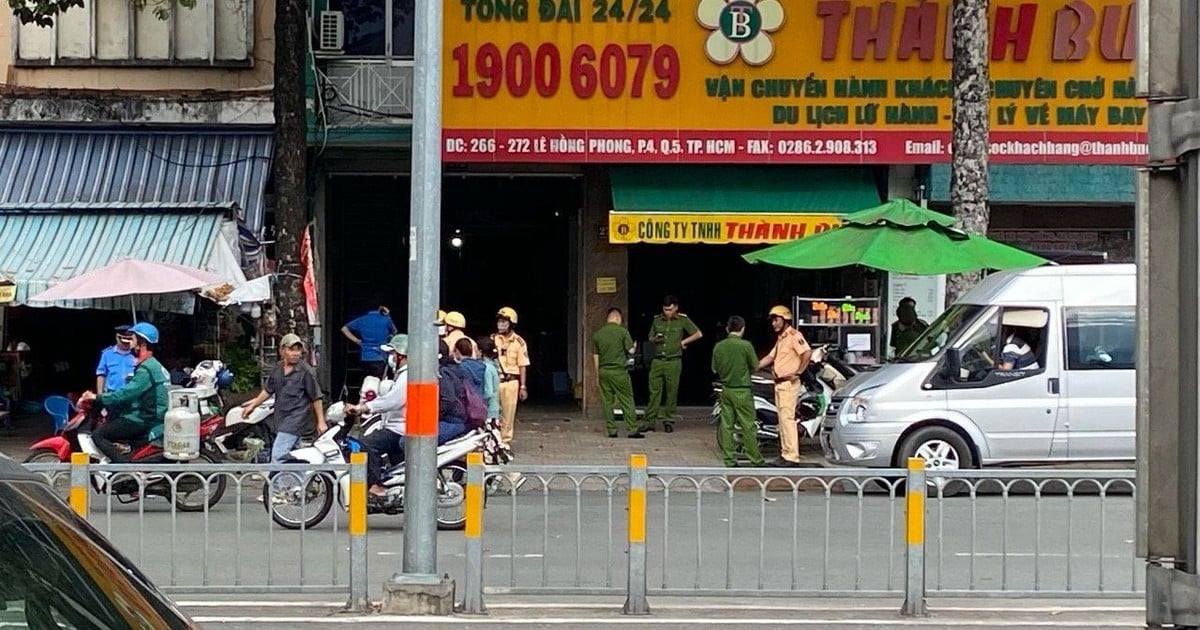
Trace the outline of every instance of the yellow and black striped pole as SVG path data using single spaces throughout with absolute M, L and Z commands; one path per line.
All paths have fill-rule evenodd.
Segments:
M 624 608 L 624 613 L 630 615 L 644 615 L 650 613 L 647 599 L 646 552 L 646 493 L 648 476 L 647 469 L 647 457 L 643 454 L 631 454 L 630 458 L 629 471 L 628 508 L 628 557 L 627 598 Z
M 367 480 L 366 472 L 367 454 L 362 452 L 351 453 L 349 509 L 350 559 L 350 587 L 351 593 L 347 608 L 350 612 L 367 612 L 369 605 L 367 594 Z
M 89 511 L 89 472 L 90 456 L 86 453 L 76 452 L 71 454 L 70 482 L 71 482 L 69 498 L 70 506 L 80 517 L 87 518 Z
M 466 517 L 465 529 L 466 549 L 466 568 L 463 612 L 470 614 L 483 614 L 487 612 L 483 597 L 483 555 L 482 551 L 484 479 L 484 466 L 482 454 L 478 452 L 471 452 L 467 458 L 467 483 L 465 499 Z
M 916 457 L 907 459 L 906 491 L 906 596 L 901 613 L 907 616 L 923 616 L 927 615 L 925 597 L 925 534 L 926 485 L 925 460 Z

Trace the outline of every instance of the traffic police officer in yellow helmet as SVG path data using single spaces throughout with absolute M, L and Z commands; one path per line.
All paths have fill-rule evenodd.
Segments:
M 497 313 L 497 332 L 491 335 L 499 356 L 500 380 L 499 400 L 501 409 L 501 430 L 503 442 L 511 445 L 515 427 L 515 418 L 518 401 L 524 401 L 528 398 L 527 381 L 527 369 L 530 364 L 529 351 L 525 340 L 515 332 L 514 326 L 518 321 L 518 314 L 513 308 L 506 306 L 499 309 Z
M 448 347 L 452 349 L 456 347 L 457 342 L 461 339 L 466 338 L 471 342 L 472 348 L 472 357 L 478 356 L 478 352 L 475 342 L 466 334 L 465 329 L 467 323 L 465 317 L 462 313 L 456 311 L 452 311 L 445 314 L 443 321 L 447 331 L 444 337 Z
M 444 310 L 438 309 L 436 316 L 435 325 L 438 329 L 438 333 L 439 339 L 444 339 L 448 332 L 446 328 L 445 319 L 447 314 Z
M 777 410 L 781 450 L 780 458 L 773 464 L 778 467 L 800 467 L 799 437 L 796 419 L 796 406 L 802 387 L 800 376 L 808 366 L 811 354 L 811 348 L 802 334 L 793 327 L 793 314 L 787 307 L 780 305 L 770 309 L 769 316 L 772 327 L 777 336 L 775 345 L 769 354 L 760 361 L 759 368 L 773 366 L 775 385 L 775 401 Z

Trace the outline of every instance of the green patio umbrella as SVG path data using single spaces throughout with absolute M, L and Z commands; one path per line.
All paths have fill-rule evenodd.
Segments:
M 1000 270 L 1036 267 L 1048 263 L 1045 259 L 1001 243 L 953 228 L 953 218 L 921 207 L 906 200 L 894 200 L 885 204 L 848 215 L 844 225 L 822 233 L 769 247 L 742 256 L 750 263 L 765 263 L 800 269 L 819 269 L 858 265 L 894 272 L 921 275 L 960 273 L 986 269 Z

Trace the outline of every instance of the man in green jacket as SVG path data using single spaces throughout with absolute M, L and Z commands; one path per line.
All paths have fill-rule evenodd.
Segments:
M 119 389 L 96 396 L 90 393 L 83 395 L 85 400 L 95 398 L 102 406 L 120 408 L 122 413 L 119 417 L 109 417 L 106 423 L 91 434 L 96 447 L 105 455 L 104 462 L 124 463 L 129 461 L 129 457 L 114 446 L 113 441 L 138 439 L 144 436 L 155 426 L 163 422 L 168 409 L 168 393 L 169 373 L 154 356 L 153 347 L 160 341 L 157 327 L 142 321 L 128 330 L 136 338 L 132 350 L 136 363 L 133 374 L 129 382 Z
M 751 343 L 742 338 L 745 327 L 744 318 L 732 315 L 727 324 L 728 337 L 714 346 L 711 368 L 721 384 L 720 404 L 719 447 L 726 467 L 737 467 L 737 461 L 733 441 L 735 426 L 741 431 L 744 451 L 753 467 L 766 466 L 759 449 L 755 424 L 755 414 L 751 389 L 751 375 L 757 367 L 759 360 Z
M 607 436 L 615 439 L 618 435 L 614 408 L 620 406 L 627 429 L 627 437 L 635 439 L 644 437 L 638 428 L 631 381 L 628 370 L 635 348 L 631 335 L 623 325 L 623 314 L 619 308 L 609 308 L 606 324 L 595 332 L 592 339 L 594 365 L 598 375 L 600 393 L 605 415 Z
M 676 419 L 677 399 L 682 369 L 682 357 L 685 349 L 704 335 L 687 315 L 679 312 L 679 302 L 675 296 L 668 295 L 663 299 L 662 314 L 655 317 L 649 330 L 649 341 L 654 345 L 654 355 L 650 366 L 649 387 L 650 400 L 647 405 L 642 431 L 654 431 L 661 412 L 665 432 L 672 433 Z

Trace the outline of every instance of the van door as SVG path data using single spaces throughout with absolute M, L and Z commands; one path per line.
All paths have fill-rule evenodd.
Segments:
M 982 431 L 988 441 L 987 448 L 992 460 L 1045 460 L 1049 458 L 1059 409 L 1061 342 L 1050 332 L 1060 326 L 1055 324 L 1061 315 L 1049 307 L 999 307 L 957 344 L 958 378 L 943 379 L 938 385 L 948 390 L 948 408 L 966 416 Z
M 1068 437 L 1069 458 L 1074 459 L 1134 459 L 1135 453 L 1136 373 L 1134 359 L 1136 352 L 1135 308 L 1131 306 L 1118 307 L 1074 307 L 1065 309 L 1065 392 L 1063 406 Z

